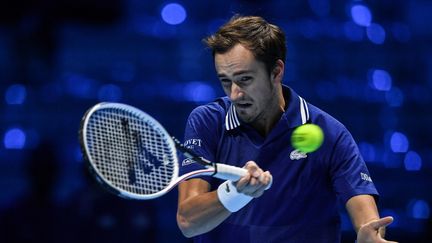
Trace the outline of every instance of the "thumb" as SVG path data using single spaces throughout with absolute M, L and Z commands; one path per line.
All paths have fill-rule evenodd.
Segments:
M 382 227 L 384 227 L 390 224 L 394 221 L 394 218 L 390 216 L 386 216 L 388 217 L 381 218 L 377 220 L 372 221 L 370 224 L 371 227 L 377 230 Z

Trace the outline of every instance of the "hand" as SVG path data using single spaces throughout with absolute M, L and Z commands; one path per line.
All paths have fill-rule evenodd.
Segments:
M 254 161 L 248 161 L 244 167 L 249 173 L 238 180 L 236 184 L 237 191 L 250 196 L 257 198 L 261 196 L 271 181 L 271 175 L 269 171 L 263 172 Z
M 397 243 L 393 241 L 388 241 L 383 238 L 384 236 L 385 227 L 393 222 L 393 217 L 388 216 L 390 217 L 386 217 L 379 219 L 371 221 L 361 226 L 357 234 L 357 243 L 380 243 L 384 242 Z

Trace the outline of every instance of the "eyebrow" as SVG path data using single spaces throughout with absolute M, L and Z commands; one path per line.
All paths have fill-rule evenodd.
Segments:
M 236 76 L 246 74 L 253 73 L 253 71 L 251 70 L 240 70 L 235 72 L 234 71 L 233 76 Z M 218 74 L 218 77 L 225 77 L 228 75 L 222 74 Z

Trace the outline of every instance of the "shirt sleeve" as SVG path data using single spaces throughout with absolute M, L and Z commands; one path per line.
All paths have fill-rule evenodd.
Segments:
M 217 148 L 218 132 L 219 129 L 217 123 L 217 114 L 210 106 L 200 106 L 192 111 L 186 123 L 184 139 L 184 146 L 196 153 L 199 156 L 211 161 L 215 161 L 215 156 Z M 204 169 L 204 167 L 181 154 L 179 155 L 180 167 L 179 171 L 181 176 L 182 175 L 195 170 Z M 211 176 L 202 176 L 201 178 L 211 183 Z
M 331 172 L 332 184 L 337 194 L 344 204 L 352 197 L 358 195 L 367 194 L 372 195 L 376 198 L 378 198 L 378 193 L 375 187 L 365 162 L 364 161 L 354 140 L 351 135 L 344 126 L 343 129 L 337 138 L 334 152 L 332 156 L 331 169 L 330 174 Z

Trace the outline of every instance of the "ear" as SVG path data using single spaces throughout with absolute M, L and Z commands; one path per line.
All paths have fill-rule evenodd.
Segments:
M 278 59 L 276 62 L 274 67 L 272 71 L 271 77 L 273 82 L 279 83 L 283 83 L 282 82 L 284 71 L 284 62 L 282 60 Z

